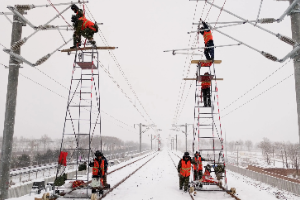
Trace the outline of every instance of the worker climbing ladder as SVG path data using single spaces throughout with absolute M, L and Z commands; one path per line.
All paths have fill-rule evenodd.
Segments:
M 68 99 L 63 130 L 59 162 L 56 178 L 58 185 L 62 184 L 66 181 L 82 181 L 85 183 L 83 188 L 81 188 L 81 197 L 85 197 L 89 198 L 91 194 L 91 187 L 87 184 L 91 183 L 88 173 L 90 173 L 88 165 L 94 155 L 95 150 L 98 149 L 102 149 L 101 142 L 93 145 L 95 149 L 92 149 L 94 135 L 100 135 L 101 139 L 101 120 L 100 101 L 99 78 L 99 67 L 98 69 L 99 60 L 98 49 L 106 50 L 111 49 L 116 49 L 113 47 L 85 47 L 83 48 L 61 50 L 60 52 L 75 53 Z M 74 177 L 65 177 L 64 174 L 66 171 L 66 166 L 74 166 L 76 171 Z M 69 194 L 62 194 L 74 198 L 78 196 L 71 191 Z M 83 173 L 78 171 L 83 171 Z
M 204 174 L 201 180 L 193 180 L 192 183 L 196 189 L 200 190 L 219 191 L 223 191 L 218 188 L 209 186 L 204 188 L 203 185 L 220 185 L 221 180 L 225 177 L 225 185 L 226 183 L 226 175 L 222 134 L 220 118 L 218 98 L 218 93 L 217 80 L 224 80 L 220 78 L 216 78 L 214 64 L 220 64 L 222 61 L 217 60 L 213 63 L 206 60 L 193 60 L 191 64 L 197 64 L 197 76 L 193 79 L 184 79 L 187 80 L 195 80 L 196 82 L 194 117 L 194 132 L 193 151 L 197 150 L 205 160 L 206 164 Z M 215 177 L 210 174 L 211 172 L 215 172 Z M 206 86 L 207 91 L 204 91 L 205 87 Z M 195 147 L 196 142 L 197 146 Z

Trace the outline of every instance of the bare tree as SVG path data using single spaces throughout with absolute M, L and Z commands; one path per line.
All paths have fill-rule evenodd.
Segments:
M 249 152 L 253 147 L 253 142 L 251 140 L 247 140 L 246 142 L 245 140 L 245 144 Z
M 267 163 L 269 164 L 271 163 L 271 159 L 270 159 L 272 152 L 273 154 L 272 142 L 267 138 L 263 138 L 263 140 L 264 141 L 260 142 L 259 147 L 260 148 L 262 149 L 263 155 L 266 159 Z
M 288 155 L 291 161 L 292 167 L 292 168 L 296 168 L 297 173 L 298 175 L 298 157 L 299 145 L 297 144 L 290 144 L 290 146 L 289 144 L 287 148 L 288 150 Z
M 40 141 L 43 145 L 44 147 L 44 151 L 46 151 L 48 144 L 51 140 L 50 136 L 49 138 L 45 133 L 40 139 Z

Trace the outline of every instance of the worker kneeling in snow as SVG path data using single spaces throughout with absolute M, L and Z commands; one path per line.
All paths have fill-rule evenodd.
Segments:
M 180 190 L 182 190 L 184 185 L 184 191 L 187 192 L 189 181 L 190 174 L 191 168 L 191 163 L 196 164 L 195 162 L 191 160 L 191 157 L 190 157 L 188 152 L 185 152 L 183 157 L 184 158 L 180 160 L 178 166 L 179 180 Z

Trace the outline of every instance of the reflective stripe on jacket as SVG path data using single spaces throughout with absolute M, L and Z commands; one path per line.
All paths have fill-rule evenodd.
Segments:
M 94 27 L 94 23 L 88 20 L 84 17 L 82 17 L 78 19 L 83 21 L 83 23 L 81 29 L 82 30 L 87 29 L 85 28 L 90 28 L 91 30 L 96 31 L 96 29 Z
M 181 162 L 180 174 L 185 177 L 191 176 L 190 175 L 191 166 L 191 162 L 189 159 L 187 162 L 182 159 Z
M 203 35 L 205 44 L 206 44 L 211 40 L 213 40 L 213 37 L 211 31 L 207 32 L 205 30 Z
M 102 177 L 104 174 L 104 161 L 102 158 L 100 166 L 98 160 L 94 159 L 94 166 L 92 172 L 93 175 L 97 176 L 101 175 Z
M 195 157 L 194 158 L 196 163 L 198 163 L 193 165 L 194 170 L 198 171 L 202 170 L 201 171 L 203 170 L 201 157 L 197 157 L 199 158 Z

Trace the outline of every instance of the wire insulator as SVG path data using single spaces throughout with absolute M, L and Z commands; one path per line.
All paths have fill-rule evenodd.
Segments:
M 293 46 L 297 44 L 298 43 L 294 40 L 288 37 L 280 35 L 281 34 L 276 35 L 278 36 L 278 38 L 284 42 Z
M 272 18 L 261 18 L 263 19 L 259 19 L 258 22 L 262 24 L 267 23 L 273 23 L 277 21 L 276 19 Z
M 28 5 L 30 4 L 26 5 L 15 5 L 15 9 L 16 8 L 19 10 L 29 10 L 33 8 L 33 5 Z
M 11 50 L 15 51 L 19 49 L 27 40 L 25 37 L 24 39 L 22 39 L 16 42 L 11 46 Z
M 48 58 L 52 55 L 48 54 L 47 55 L 38 60 L 34 65 L 35 66 L 41 65 L 43 63 L 47 60 L 48 60 Z
M 262 55 L 269 59 L 273 61 L 277 61 L 278 60 L 277 57 L 274 56 L 266 52 L 262 51 L 262 53 L 261 51 Z
M 44 30 L 46 30 L 50 28 L 56 28 L 56 26 L 50 25 L 41 25 L 37 27 L 37 29 Z

